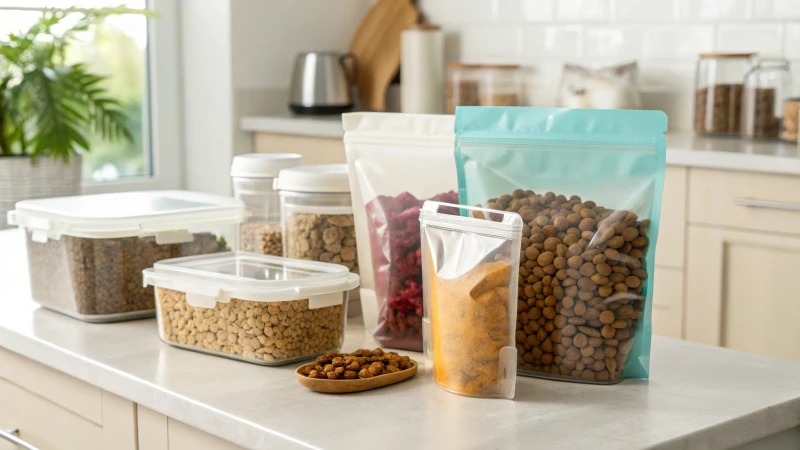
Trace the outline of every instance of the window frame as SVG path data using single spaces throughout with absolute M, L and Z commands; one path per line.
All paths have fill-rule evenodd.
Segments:
M 181 65 L 179 7 L 177 1 L 163 1 L 147 0 L 147 8 L 157 12 L 160 16 L 155 19 L 148 19 L 146 52 L 147 64 L 147 95 L 145 101 L 149 111 L 149 120 L 145 121 L 143 128 L 144 142 L 149 142 L 149 151 L 145 148 L 145 157 L 152 169 L 152 175 L 125 178 L 118 180 L 97 182 L 82 180 L 82 192 L 87 194 L 141 190 L 170 189 L 182 189 L 184 185 L 184 174 L 182 168 L 183 153 L 181 83 Z

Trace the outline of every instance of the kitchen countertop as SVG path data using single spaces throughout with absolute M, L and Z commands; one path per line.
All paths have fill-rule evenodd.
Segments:
M 754 141 L 735 138 L 718 138 L 698 136 L 690 132 L 669 132 L 667 136 L 667 165 L 679 166 L 796 175 L 800 175 L 800 150 L 796 143 L 789 143 L 781 141 Z M 248 116 L 241 119 L 241 128 L 246 131 L 331 138 L 343 138 L 343 133 L 340 115 L 328 116 L 299 116 L 291 113 L 288 108 L 275 106 L 270 114 L 259 116 Z
M 300 386 L 294 379 L 296 364 L 280 367 L 264 367 L 172 348 L 158 341 L 155 319 L 109 324 L 87 324 L 38 307 L 30 300 L 22 234 L 15 230 L 0 232 L 0 282 L 3 288 L 0 304 L 0 346 L 205 431 L 248 448 L 306 448 L 349 449 L 361 442 L 387 450 L 421 448 L 698 449 L 728 448 L 800 425 L 800 361 L 751 355 L 658 336 L 653 339 L 651 381 L 627 380 L 615 386 L 595 386 L 519 377 L 516 400 L 474 399 L 446 393 L 420 373 L 409 381 L 378 390 L 339 396 L 314 393 Z M 365 337 L 362 326 L 351 322 L 345 342 L 346 351 L 374 343 Z

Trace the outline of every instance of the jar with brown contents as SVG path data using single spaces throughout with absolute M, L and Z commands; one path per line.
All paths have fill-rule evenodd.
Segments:
M 741 108 L 744 76 L 749 67 L 749 59 L 752 54 L 701 54 L 696 66 L 694 130 L 702 134 L 727 135 L 737 135 L 740 131 L 740 120 L 742 112 Z
M 520 374 L 601 383 L 613 383 L 621 380 L 627 357 L 633 346 L 639 318 L 643 313 L 645 294 L 648 282 L 645 251 L 648 245 L 649 220 L 640 218 L 631 211 L 608 209 L 575 196 L 568 197 L 550 192 L 539 194 L 529 191 L 516 190 L 512 193 L 488 201 L 486 206 L 491 209 L 518 212 L 524 221 L 520 260 L 516 330 L 515 334 Z
M 745 138 L 758 139 L 773 139 L 778 138 L 781 131 L 784 98 L 788 95 L 789 87 L 791 82 L 788 61 L 784 59 L 769 59 L 761 58 L 755 62 L 745 77 L 745 83 L 742 101 L 741 136 Z

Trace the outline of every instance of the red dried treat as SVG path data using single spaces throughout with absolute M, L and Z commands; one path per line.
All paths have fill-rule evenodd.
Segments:
M 383 305 L 379 318 L 379 325 L 374 335 L 377 341 L 385 347 L 422 351 L 422 333 L 421 328 L 423 311 L 419 213 L 424 201 L 418 199 L 407 191 L 396 196 L 378 196 L 366 206 L 371 245 L 376 294 Z M 431 200 L 455 204 L 459 202 L 457 192 L 451 191 L 434 196 Z M 458 210 L 453 207 L 452 211 L 442 211 L 451 214 L 458 214 Z

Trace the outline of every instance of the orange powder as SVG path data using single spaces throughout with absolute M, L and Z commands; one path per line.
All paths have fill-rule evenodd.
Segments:
M 512 345 L 509 341 L 508 285 L 511 268 L 507 262 L 492 262 L 480 264 L 463 276 L 452 280 L 440 279 L 430 263 L 428 268 L 431 320 L 433 369 L 435 382 L 444 388 L 456 393 L 474 396 L 488 396 L 494 394 L 499 381 L 498 376 L 499 353 L 502 347 Z

